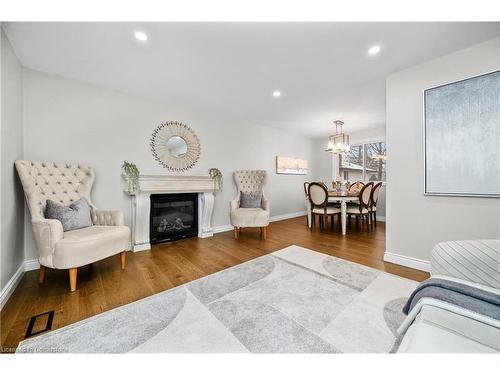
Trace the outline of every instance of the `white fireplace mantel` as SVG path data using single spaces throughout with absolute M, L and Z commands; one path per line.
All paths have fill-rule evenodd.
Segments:
M 139 180 L 139 190 L 135 192 L 128 191 L 128 176 L 122 176 L 125 183 L 124 192 L 132 197 L 132 230 L 131 247 L 133 251 L 147 250 L 151 248 L 150 241 L 150 194 L 185 193 L 198 193 L 198 237 L 204 238 L 213 236 L 212 219 L 214 204 L 214 192 L 218 191 L 215 181 L 210 176 L 174 175 L 140 175 Z

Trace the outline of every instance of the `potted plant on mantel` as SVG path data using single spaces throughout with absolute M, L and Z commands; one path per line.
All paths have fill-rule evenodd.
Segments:
M 139 190 L 139 177 L 140 173 L 136 165 L 135 164 L 124 161 L 122 168 L 127 178 L 126 181 L 127 181 L 127 185 L 126 189 L 127 193 L 132 194 L 136 194 Z
M 214 181 L 215 190 L 222 190 L 223 182 L 223 176 L 222 172 L 218 169 L 216 168 L 213 168 L 209 169 L 209 174 L 210 176 Z

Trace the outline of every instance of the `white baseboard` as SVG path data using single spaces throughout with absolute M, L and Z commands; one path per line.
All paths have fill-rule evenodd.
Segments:
M 274 222 L 289 219 L 306 215 L 306 211 L 299 211 L 301 212 L 296 212 L 280 215 L 273 216 L 270 218 L 270 222 Z M 213 228 L 213 233 L 219 233 L 233 230 L 233 226 L 229 224 L 225 224 L 227 225 L 222 225 L 214 227 Z
M 270 222 L 273 222 L 285 220 L 289 219 L 303 216 L 307 215 L 307 211 L 299 211 L 301 212 L 296 212 L 285 214 L 273 216 L 270 218 Z
M 36 259 L 26 260 L 24 262 L 24 270 L 25 272 L 39 269 L 40 268 L 40 264 L 38 260 L 38 259 L 34 258 Z
M 377 216 L 377 221 L 383 222 L 387 221 L 386 220 L 385 216 Z
M 39 269 L 40 265 L 39 264 L 38 259 L 33 259 L 31 260 L 27 260 L 22 263 L 0 293 L 0 310 L 2 309 L 10 297 L 21 280 L 25 272 L 33 270 Z
M 148 250 L 152 249 L 151 248 L 151 244 L 147 243 L 146 244 L 142 244 L 134 245 L 132 251 L 134 252 L 138 252 Z
M 227 225 L 222 225 L 214 227 L 213 228 L 213 233 L 219 233 L 233 230 L 233 226 L 229 224 L 225 224 Z
M 428 272 L 430 272 L 430 262 L 423 260 L 410 257 L 389 252 L 386 251 L 384 254 L 384 261 L 416 269 Z

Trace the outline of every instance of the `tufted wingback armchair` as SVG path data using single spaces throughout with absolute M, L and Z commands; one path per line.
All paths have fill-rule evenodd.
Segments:
M 124 224 L 123 212 L 119 211 L 110 211 L 98 210 L 92 203 L 90 195 L 95 176 L 93 168 L 82 165 L 57 164 L 53 163 L 22 160 L 16 160 L 15 165 L 21 181 L 31 216 L 33 233 L 38 252 L 40 265 L 39 282 L 44 283 L 46 268 L 61 269 L 69 269 L 70 291 L 76 290 L 77 268 L 119 253 L 121 268 L 125 269 L 126 257 L 126 250 L 128 246 L 130 231 Z M 90 227 L 64 232 L 61 222 L 57 220 L 44 218 L 44 212 L 47 198 L 63 205 L 68 205 L 84 197 L 91 207 L 91 218 L 93 223 Z
M 237 189 L 237 196 L 230 202 L 230 213 L 231 223 L 234 228 L 234 237 L 237 239 L 242 227 L 260 227 L 263 238 L 267 239 L 267 228 L 269 224 L 270 212 L 269 200 L 265 197 L 264 188 L 266 181 L 266 171 L 262 170 L 240 170 L 234 172 L 234 177 Z M 261 208 L 240 208 L 241 192 L 262 192 Z

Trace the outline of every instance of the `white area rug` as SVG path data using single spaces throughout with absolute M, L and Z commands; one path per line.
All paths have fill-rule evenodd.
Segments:
M 392 352 L 400 345 L 396 330 L 404 318 L 401 308 L 409 295 L 417 285 L 416 281 L 409 280 L 297 246 L 291 246 L 267 255 L 93 317 L 49 333 L 20 342 L 17 352 L 28 352 L 115 353 L 124 352 L 236 352 L 285 353 Z

